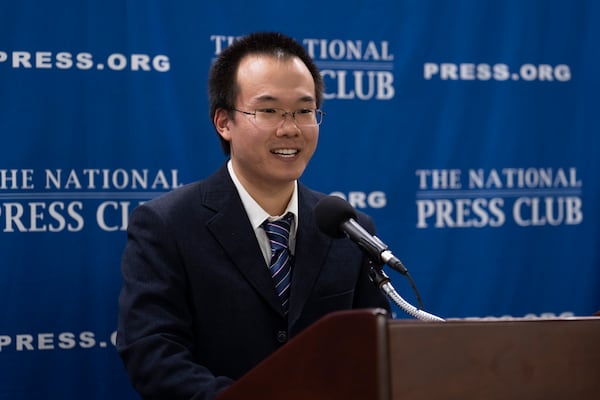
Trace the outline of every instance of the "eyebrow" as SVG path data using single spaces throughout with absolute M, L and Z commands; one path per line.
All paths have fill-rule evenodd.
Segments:
M 279 100 L 275 97 L 270 95 L 262 95 L 252 99 L 258 102 L 278 101 Z M 303 102 L 305 103 L 310 102 L 314 102 L 316 101 L 314 97 L 312 96 L 306 95 L 308 96 L 303 96 L 298 99 L 298 102 Z

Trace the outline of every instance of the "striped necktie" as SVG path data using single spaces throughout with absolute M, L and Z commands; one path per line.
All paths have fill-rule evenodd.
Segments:
M 270 241 L 271 249 L 271 259 L 269 269 L 275 284 L 276 291 L 282 303 L 282 309 L 286 315 L 289 308 L 289 299 L 291 279 L 291 267 L 292 261 L 288 245 L 289 237 L 293 214 L 288 213 L 281 219 L 273 221 L 266 220 L 262 225 L 263 229 L 265 230 Z

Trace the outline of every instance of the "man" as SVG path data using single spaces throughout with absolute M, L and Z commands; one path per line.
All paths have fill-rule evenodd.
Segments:
M 134 386 L 145 399 L 211 399 L 305 328 L 332 311 L 355 308 L 382 307 L 389 310 L 389 305 L 382 293 L 369 281 L 366 261 L 358 247 L 347 239 L 333 240 L 318 231 L 312 208 L 325 195 L 313 191 L 297 182 L 316 149 L 322 113 L 319 109 L 323 96 L 323 82 L 318 70 L 302 46 L 291 38 L 277 33 L 256 33 L 242 38 L 223 51 L 212 67 L 209 82 L 211 116 L 225 152 L 230 158 L 226 164 L 206 180 L 187 185 L 137 208 L 130 217 L 127 243 L 122 262 L 123 286 L 119 302 L 120 309 L 117 346 Z M 284 265 L 289 271 L 275 281 L 268 267 L 282 260 L 271 261 L 272 252 L 280 251 L 267 234 L 265 220 L 280 222 L 291 215 L 291 226 L 285 228 Z M 360 213 L 359 221 L 372 230 L 372 220 Z

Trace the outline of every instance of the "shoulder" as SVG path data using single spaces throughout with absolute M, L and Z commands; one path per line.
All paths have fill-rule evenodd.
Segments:
M 221 168 L 216 172 L 208 177 L 182 186 L 148 201 L 144 203 L 135 209 L 134 213 L 138 212 L 149 211 L 167 220 L 175 220 L 183 218 L 187 218 L 205 211 L 214 213 L 214 211 L 219 209 L 223 203 L 228 200 L 231 196 L 236 194 L 235 187 L 225 169 Z
M 327 196 L 327 194 L 314 190 L 310 188 L 299 182 L 298 183 L 298 196 L 299 202 L 304 203 L 310 206 L 315 207 L 318 201 Z

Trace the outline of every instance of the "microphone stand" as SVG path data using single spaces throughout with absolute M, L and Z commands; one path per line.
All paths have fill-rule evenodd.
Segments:
M 383 265 L 375 265 L 371 259 L 370 262 L 370 268 L 369 275 L 372 282 L 383 291 L 385 295 L 410 316 L 423 321 L 444 321 L 444 319 L 432 314 L 428 313 L 423 310 L 413 306 L 400 296 L 392 285 L 389 278 L 382 269 Z

